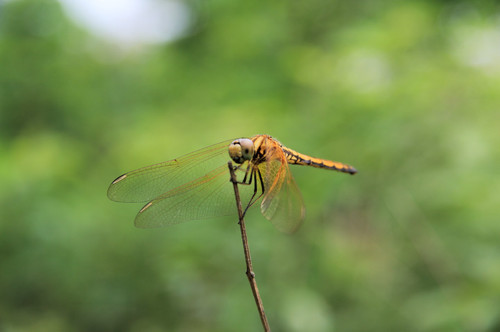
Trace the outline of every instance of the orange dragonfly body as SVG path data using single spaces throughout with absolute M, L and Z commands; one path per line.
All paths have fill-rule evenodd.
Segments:
M 283 146 L 280 142 L 268 135 L 257 135 L 250 138 L 244 138 L 222 142 L 188 154 L 176 159 L 142 168 L 123 174 L 113 181 L 108 190 L 108 196 L 112 201 L 127 202 L 148 202 L 137 214 L 135 221 L 136 227 L 145 228 L 160 227 L 197 219 L 202 219 L 226 215 L 236 215 L 233 189 L 229 182 L 229 171 L 227 167 L 228 155 L 236 163 L 235 172 L 239 183 L 242 202 L 248 208 L 261 198 L 261 213 L 281 231 L 291 233 L 299 227 L 305 215 L 303 199 L 289 168 L 289 164 L 304 165 L 352 174 L 358 172 L 353 167 L 339 162 L 310 157 Z

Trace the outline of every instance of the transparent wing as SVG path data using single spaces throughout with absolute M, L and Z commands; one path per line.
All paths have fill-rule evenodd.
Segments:
M 191 220 L 203 219 L 226 215 L 232 215 L 237 216 L 237 211 L 233 186 L 230 181 L 230 176 L 227 163 L 225 163 L 206 174 L 190 182 L 184 184 L 167 192 L 146 204 L 137 215 L 135 221 L 135 225 L 140 228 L 150 228 L 161 227 L 180 223 Z M 238 185 L 243 207 L 247 205 L 254 191 L 254 185 Z M 236 171 L 238 181 L 242 180 L 246 167 L 246 163 Z
M 114 201 L 125 202 L 144 202 L 149 201 L 167 192 L 188 182 L 199 178 L 222 165 L 227 165 L 229 158 L 227 149 L 232 140 L 228 140 L 193 152 L 176 159 L 145 167 L 123 174 L 111 183 L 107 193 L 109 198 Z
M 261 213 L 279 230 L 286 233 L 292 233 L 298 229 L 302 222 L 305 216 L 305 209 L 303 199 L 299 189 L 290 171 L 287 161 L 284 158 L 274 159 L 264 163 L 260 167 L 266 192 L 261 203 Z

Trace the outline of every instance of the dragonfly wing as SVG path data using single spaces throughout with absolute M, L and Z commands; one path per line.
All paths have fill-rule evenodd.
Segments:
M 191 220 L 205 219 L 218 216 L 231 215 L 237 216 L 237 211 L 234 193 L 233 186 L 230 182 L 230 176 L 227 164 L 223 164 L 204 175 L 192 181 L 171 190 L 151 201 L 144 206 L 137 215 L 135 221 L 135 225 L 140 228 L 150 228 L 161 227 L 180 223 Z M 248 204 L 254 190 L 253 186 L 241 185 L 239 187 L 242 204 Z M 240 182 L 245 173 L 240 169 L 237 170 L 237 177 Z
M 229 159 L 227 149 L 232 140 L 228 140 L 193 152 L 176 159 L 145 167 L 132 171 L 122 175 L 112 182 L 108 189 L 108 196 L 112 201 L 127 202 L 144 202 L 149 201 L 161 195 L 194 179 L 196 179 L 208 173 L 217 167 L 226 164 Z
M 261 211 L 264 216 L 273 223 L 278 230 L 287 233 L 292 233 L 298 229 L 302 222 L 305 216 L 305 209 L 303 199 L 299 189 L 290 171 L 286 160 L 277 159 L 264 163 L 260 171 L 263 173 L 263 179 L 266 192 L 261 205 Z

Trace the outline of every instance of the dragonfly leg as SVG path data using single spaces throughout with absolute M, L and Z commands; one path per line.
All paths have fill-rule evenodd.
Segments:
M 257 172 L 259 176 L 259 181 L 261 185 L 261 194 L 257 197 L 255 201 L 256 201 L 262 197 L 264 195 L 265 191 L 264 183 L 262 177 L 262 173 L 261 175 L 260 169 L 257 169 Z M 257 182 L 256 175 L 255 177 L 255 181 Z
M 252 182 L 252 173 L 250 176 L 249 182 L 247 182 L 247 178 L 250 170 L 251 169 L 251 165 L 249 163 L 247 166 L 243 180 L 240 182 L 241 181 L 236 181 L 236 183 L 246 185 L 250 185 Z M 242 165 L 239 165 L 235 167 L 235 170 L 241 169 L 242 167 Z
M 259 169 L 257 167 L 257 171 L 253 170 L 250 177 L 250 180 L 249 185 L 254 179 L 254 192 L 248 204 L 243 213 L 243 217 L 244 217 L 248 209 L 257 201 L 262 197 L 265 191 L 264 189 L 264 185 L 261 173 Z M 261 192 L 259 196 L 255 198 L 256 195 L 258 190 L 258 181 L 261 185 Z M 257 172 L 259 176 L 259 181 L 257 180 Z
M 244 183 L 246 183 L 246 180 L 250 169 L 250 165 L 248 163 L 247 168 L 245 172 L 245 175 L 242 181 Z M 248 183 L 251 183 L 251 180 L 252 176 L 250 178 L 250 182 Z

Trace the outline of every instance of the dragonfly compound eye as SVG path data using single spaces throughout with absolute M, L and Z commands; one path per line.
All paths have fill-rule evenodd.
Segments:
M 252 159 L 254 152 L 254 146 L 253 142 L 249 139 L 239 139 L 232 142 L 229 146 L 229 154 L 232 160 L 237 163 L 241 164 L 246 161 Z

